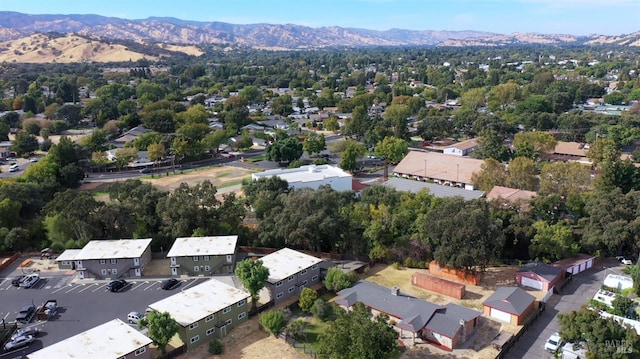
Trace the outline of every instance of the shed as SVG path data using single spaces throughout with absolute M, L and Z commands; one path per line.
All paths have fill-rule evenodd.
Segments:
M 552 263 L 552 265 L 558 267 L 562 268 L 565 272 L 570 273 L 573 275 L 580 273 L 594 266 L 595 257 L 591 255 L 583 254 L 579 254 L 577 257 L 569 258 Z
M 425 273 L 417 272 L 412 275 L 411 283 L 414 286 L 442 294 L 458 299 L 462 299 L 464 297 L 466 288 L 464 284 L 454 282 L 441 278 L 436 277 Z
M 538 262 L 534 262 L 526 265 L 519 269 L 516 275 L 516 283 L 519 285 L 526 286 L 546 292 L 551 291 L 555 285 L 559 284 L 564 277 L 565 272 L 562 268 Z
M 523 321 L 535 308 L 535 297 L 518 287 L 499 287 L 483 304 L 483 314 L 489 317 L 515 325 L 521 325 Z

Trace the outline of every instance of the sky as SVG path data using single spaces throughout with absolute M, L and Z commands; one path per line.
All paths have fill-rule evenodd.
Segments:
M 31 14 L 94 14 L 131 19 L 143 19 L 151 16 L 168 17 L 206 22 L 217 21 L 239 24 L 268 23 L 273 24 L 295 24 L 313 27 L 332 26 L 362 28 L 376 30 L 400 29 L 417 30 L 475 30 L 506 34 L 517 32 L 529 32 L 547 34 L 587 35 L 591 34 L 620 35 L 640 31 L 640 0 L 107 0 L 0 0 L 0 11 L 13 11 Z

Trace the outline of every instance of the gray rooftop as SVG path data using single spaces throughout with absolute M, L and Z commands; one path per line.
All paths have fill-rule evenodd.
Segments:
M 458 196 L 463 197 L 464 200 L 470 200 L 484 197 L 485 193 L 486 192 L 474 190 L 469 190 L 457 187 L 448 186 L 414 180 L 399 178 L 390 178 L 383 184 L 386 186 L 392 187 L 399 191 L 417 193 L 426 188 L 429 192 L 436 197 L 442 198 L 443 197 L 454 197 Z
M 549 265 L 544 263 L 535 262 L 527 264 L 518 270 L 518 272 L 530 272 L 534 273 L 548 281 L 551 282 L 564 270 L 558 267 Z
M 535 297 L 531 295 L 524 290 L 518 287 L 499 287 L 483 304 L 496 309 L 513 314 L 518 315 L 523 314 L 530 305 L 535 301 Z
M 339 292 L 335 303 L 349 307 L 360 301 L 369 307 L 388 314 L 401 320 L 397 325 L 400 328 L 414 332 L 418 332 L 422 327 L 452 338 L 460 328 L 460 319 L 468 321 L 481 315 L 481 313 L 452 303 L 442 306 L 400 293 L 396 295 L 392 294 L 391 289 L 374 283 L 361 280 L 352 286 Z

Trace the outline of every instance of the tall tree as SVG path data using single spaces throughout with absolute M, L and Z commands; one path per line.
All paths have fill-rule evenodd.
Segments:
M 151 311 L 137 323 L 140 328 L 147 326 L 149 327 L 148 334 L 155 344 L 160 348 L 162 353 L 166 353 L 166 347 L 171 339 L 180 329 L 180 325 L 172 318 L 168 312 Z
M 237 263 L 235 271 L 235 274 L 250 294 L 252 301 L 252 306 L 255 310 L 257 301 L 259 298 L 259 292 L 264 287 L 265 283 L 269 277 L 269 269 L 263 266 L 263 262 L 260 260 L 254 260 L 249 258 Z
M 554 162 L 543 165 L 540 171 L 540 192 L 544 194 L 557 194 L 565 197 L 570 194 L 583 192 L 591 188 L 591 180 L 589 167 L 577 162 Z
M 358 158 L 364 156 L 366 150 L 364 145 L 362 143 L 352 140 L 348 140 L 350 141 L 346 141 L 346 146 L 344 150 L 341 154 L 341 159 L 340 166 L 343 170 L 348 171 L 353 171 L 357 170 L 359 166 L 357 162 Z
M 269 161 L 280 162 L 290 162 L 298 159 L 302 156 L 303 152 L 303 146 L 296 137 L 290 137 L 285 139 L 278 141 L 268 146 L 266 152 L 267 158 Z
M 385 137 L 382 141 L 377 144 L 375 148 L 375 154 L 380 157 L 384 160 L 384 179 L 388 178 L 388 167 L 389 163 L 396 163 L 403 159 L 408 152 L 408 145 L 406 141 L 400 138 L 394 137 Z
M 531 243 L 529 250 L 531 258 L 547 262 L 553 262 L 574 256 L 578 254 L 580 248 L 579 244 L 574 241 L 572 227 L 562 222 L 551 225 L 544 221 L 538 221 L 532 226 L 536 229 L 536 233 Z
M 507 182 L 507 171 L 505 165 L 492 158 L 486 158 L 481 166 L 481 171 L 472 173 L 471 180 L 475 187 L 487 193 L 495 186 L 504 186 Z

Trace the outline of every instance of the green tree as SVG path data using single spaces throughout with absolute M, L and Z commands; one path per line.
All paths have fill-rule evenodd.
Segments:
M 596 179 L 595 184 L 596 189 L 600 191 L 610 191 L 616 188 L 620 188 L 624 194 L 632 190 L 636 190 L 640 189 L 640 181 L 638 169 L 630 159 L 624 160 L 618 159 L 612 162 L 605 162 L 600 166 L 601 170 Z
M 310 310 L 310 311 L 314 316 L 316 318 L 323 321 L 326 320 L 333 315 L 333 306 L 321 298 L 318 298 L 314 303 Z
M 327 357 L 339 359 L 374 359 L 385 358 L 397 350 L 397 332 L 388 323 L 389 317 L 384 314 L 377 314 L 372 321 L 370 310 L 358 301 L 350 311 L 338 311 L 338 317 L 328 325 L 325 331 L 321 333 L 318 339 L 319 345 L 318 354 L 323 357 Z
M 527 132 L 521 132 L 514 135 L 513 145 L 516 149 L 516 151 L 520 151 L 520 148 L 526 145 L 530 146 L 536 155 L 535 157 L 537 158 L 546 153 L 550 152 L 554 150 L 557 143 L 557 139 L 547 132 L 541 131 L 531 131 Z
M 525 157 L 516 157 L 511 160 L 508 167 L 506 180 L 505 182 L 507 187 L 525 190 L 534 191 L 538 190 L 538 180 L 536 164 L 533 160 Z
M 385 109 L 384 115 L 384 119 L 388 121 L 393 124 L 394 132 L 394 137 L 402 139 L 408 139 L 407 119 L 411 116 L 411 110 L 407 105 L 403 104 L 392 104 Z
M 481 166 L 481 171 L 473 173 L 471 179 L 474 186 L 483 191 L 488 193 L 495 186 L 505 186 L 507 182 L 507 169 L 505 165 L 492 158 L 486 158 Z
M 166 353 L 166 346 L 174 335 L 179 332 L 180 326 L 171 316 L 168 312 L 151 311 L 137 323 L 139 328 L 148 327 L 148 335 L 161 350 L 162 354 Z
M 620 316 L 625 317 L 631 316 L 634 320 L 636 316 L 635 311 L 636 303 L 631 299 L 623 295 L 617 295 L 615 299 L 612 302 L 613 314 Z
M 351 273 L 346 273 L 338 268 L 329 268 L 326 276 L 323 282 L 326 288 L 337 293 L 338 292 L 351 286 L 358 279 Z
M 267 212 L 272 209 L 281 207 L 282 203 L 279 199 L 280 195 L 283 194 L 288 193 L 290 189 L 287 181 L 277 176 L 272 176 L 270 177 L 262 177 L 257 180 L 244 182 L 242 186 L 243 191 L 248 204 L 251 206 L 258 219 L 263 219 Z
M 532 224 L 536 231 L 536 233 L 529 248 L 530 257 L 547 262 L 553 262 L 567 258 L 573 257 L 579 253 L 580 245 L 574 241 L 572 227 L 563 222 L 559 222 L 551 225 L 544 221 L 539 221 Z
M 474 157 L 483 159 L 492 158 L 500 162 L 507 161 L 511 156 L 509 148 L 504 145 L 504 136 L 500 135 L 496 130 L 490 129 L 485 129 L 480 132 L 478 140 L 479 149 L 473 152 Z
M 332 116 L 328 118 L 323 121 L 325 129 L 328 131 L 337 132 L 340 128 L 339 122 L 338 122 L 337 118 Z
M 400 138 L 394 137 L 386 137 L 376 145 L 374 151 L 377 156 L 381 157 L 384 161 L 384 173 L 383 177 L 388 179 L 388 167 L 389 163 L 396 163 L 406 156 L 408 152 L 408 145 L 406 141 Z
M 326 147 L 325 139 L 323 134 L 318 135 L 317 133 L 313 132 L 308 134 L 303 143 L 303 148 L 311 157 L 315 153 L 319 153 L 323 151 Z
M 485 200 L 477 200 L 465 201 L 459 197 L 445 198 L 436 209 L 427 213 L 423 224 L 426 233 L 435 249 L 434 258 L 440 266 L 472 273 L 478 270 L 483 271 L 491 261 L 497 259 L 502 250 L 504 242 L 504 236 L 501 228 L 502 222 L 491 217 L 489 205 Z
M 540 192 L 543 194 L 557 194 L 565 197 L 573 193 L 580 193 L 591 188 L 591 180 L 589 167 L 577 162 L 552 162 L 544 165 L 540 170 Z
M 564 341 L 575 343 L 584 343 L 588 352 L 586 357 L 590 359 L 603 358 L 622 359 L 639 357 L 640 353 L 640 336 L 630 327 L 622 326 L 612 318 L 605 319 L 600 317 L 598 311 L 590 310 L 586 308 L 568 313 L 562 313 L 558 315 L 560 326 L 559 334 Z M 609 343 L 625 343 L 624 347 L 617 345 L 612 345 Z
M 285 328 L 286 324 L 286 320 L 284 316 L 283 312 L 280 308 L 279 310 L 272 310 L 264 312 L 259 315 L 259 321 L 262 326 L 270 333 L 276 336 Z
M 460 102 L 463 107 L 468 108 L 474 111 L 476 111 L 480 108 L 484 106 L 486 101 L 486 92 L 484 88 L 474 88 L 464 92 L 461 96 Z
M 629 275 L 633 280 L 633 287 L 635 291 L 636 295 L 640 294 L 640 262 L 638 262 L 634 265 L 630 266 L 625 266 L 622 270 L 624 273 Z
M 246 259 L 236 264 L 235 274 L 240 280 L 251 295 L 252 303 L 252 307 L 255 308 L 259 295 L 260 290 L 264 287 L 265 283 L 269 277 L 269 269 L 263 266 L 263 262 L 260 260 Z
M 346 171 L 353 171 L 357 170 L 359 166 L 357 162 L 358 158 L 364 156 L 366 150 L 365 146 L 361 143 L 353 140 L 345 141 L 346 146 L 342 152 L 341 157 L 340 168 Z
M 303 146 L 296 137 L 290 137 L 285 139 L 278 141 L 268 146 L 266 152 L 266 156 L 269 161 L 280 162 L 290 162 L 298 159 L 302 156 L 303 152 Z
M 304 287 L 299 296 L 299 301 L 298 305 L 304 312 L 309 312 L 311 308 L 315 302 L 318 298 L 318 294 L 316 290 L 309 288 Z
M 38 149 L 38 143 L 37 138 L 33 135 L 25 131 L 21 131 L 17 133 L 15 138 L 11 146 L 11 150 L 15 152 L 20 156 L 27 155 L 32 153 Z

